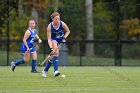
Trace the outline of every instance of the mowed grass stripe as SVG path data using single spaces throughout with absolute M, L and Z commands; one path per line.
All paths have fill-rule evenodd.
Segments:
M 0 92 L 43 92 L 56 91 L 56 92 L 59 91 L 63 91 L 61 92 L 66 91 L 95 91 L 100 90 L 98 91 L 109 90 L 131 90 L 129 91 L 134 90 L 140 90 L 140 88 L 70 88 L 72 89 L 68 88 L 66 89 L 50 89 L 46 90 L 48 89 L 44 90 L 0 90 Z
M 140 93 L 140 73 L 140 68 L 138 67 L 98 67 L 94 66 L 88 67 L 59 67 L 61 74 L 65 74 L 66 76 L 67 77 L 63 78 L 60 76 L 55 78 L 54 76 L 53 78 L 53 68 L 52 66 L 49 72 L 47 78 L 43 78 L 41 77 L 41 73 L 37 74 L 34 74 L 30 72 L 31 67 L 27 66 L 20 66 L 16 68 L 15 72 L 12 72 L 9 66 L 1 66 L 0 69 L 0 92 L 16 92 L 21 93 L 36 92 L 43 93 L 49 91 L 51 91 L 49 93 L 75 93 L 95 93 L 92 91 L 96 91 L 96 93 Z M 107 70 L 108 69 L 112 71 L 115 71 L 115 73 L 119 73 L 124 76 L 122 77 L 128 78 L 135 81 L 137 83 L 136 85 L 132 84 L 131 84 L 124 79 L 120 78 L 121 77 L 116 74 L 114 74 Z M 44 67 L 39 68 L 37 69 L 41 71 L 43 68 Z M 113 90 L 117 90 L 116 92 Z

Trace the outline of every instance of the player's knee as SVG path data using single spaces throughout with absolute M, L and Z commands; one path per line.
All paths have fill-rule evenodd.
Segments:
M 37 58 L 33 58 L 33 60 L 37 60 Z
M 28 59 L 24 59 L 25 62 L 28 62 L 30 60 Z
M 32 58 L 33 60 L 37 60 L 37 56 L 33 56 Z

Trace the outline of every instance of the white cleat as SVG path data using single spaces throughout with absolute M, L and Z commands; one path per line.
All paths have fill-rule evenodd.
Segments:
M 42 77 L 46 78 L 47 76 L 46 71 L 42 71 Z
M 54 74 L 55 78 L 56 77 L 60 75 L 60 72 L 59 71 L 55 71 Z

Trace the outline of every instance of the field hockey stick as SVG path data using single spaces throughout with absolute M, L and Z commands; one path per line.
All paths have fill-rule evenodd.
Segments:
M 25 52 L 26 53 L 28 53 L 39 44 L 38 41 L 35 45 Z
M 27 51 L 24 53 L 26 54 L 20 53 L 18 55 L 12 56 L 12 61 L 13 59 L 17 59 L 21 58 L 28 53 L 40 43 L 36 43 L 34 46 Z M 14 54 L 13 53 L 13 55 L 14 55 Z
M 50 58 L 58 49 L 59 51 L 62 46 L 62 43 L 60 43 L 58 47 L 59 48 L 57 48 L 50 53 L 40 64 L 39 62 L 39 66 L 43 66 Z

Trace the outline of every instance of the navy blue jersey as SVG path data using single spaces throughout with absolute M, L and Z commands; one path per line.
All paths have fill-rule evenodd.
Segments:
M 27 29 L 30 31 L 30 35 L 28 39 L 26 41 L 29 48 L 32 48 L 34 44 L 34 39 L 36 38 L 37 32 L 36 34 L 36 29 L 31 30 L 30 28 Z M 27 49 L 24 43 L 22 43 L 21 50 L 22 53 L 24 53 L 28 50 Z
M 51 24 L 51 39 L 53 40 L 57 40 L 55 41 L 61 42 L 61 41 L 64 36 L 64 31 L 62 25 L 62 21 L 60 21 L 60 24 L 57 30 L 55 27 L 54 29 L 53 22 L 49 23 Z

